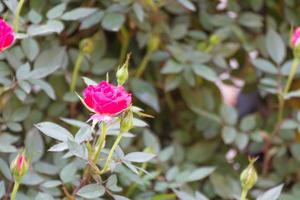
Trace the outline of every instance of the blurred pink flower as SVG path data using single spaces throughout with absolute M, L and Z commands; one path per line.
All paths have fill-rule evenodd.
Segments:
M 300 35 L 300 27 L 297 27 L 294 31 L 292 36 L 291 39 L 291 43 L 292 47 L 296 47 L 299 43 L 300 39 L 299 41 Z
M 5 49 L 9 47 L 13 43 L 14 39 L 14 33 L 12 27 L 6 22 L 2 19 L 0 17 L 0 52 L 1 52 Z

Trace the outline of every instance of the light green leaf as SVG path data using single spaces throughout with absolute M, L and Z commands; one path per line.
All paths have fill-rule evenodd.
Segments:
M 79 189 L 77 193 L 76 193 L 77 195 L 87 199 L 93 199 L 104 195 L 105 191 L 105 189 L 102 185 L 94 184 L 88 184 L 90 185 L 86 185 Z
M 74 163 L 70 163 L 64 167 L 60 173 L 60 177 L 63 182 L 65 183 L 72 182 L 74 180 L 75 180 L 76 173 L 77 169 L 75 164 Z
M 6 192 L 5 185 L 4 181 L 1 181 L 0 184 L 0 198 L 2 198 L 5 194 Z
M 241 122 L 240 126 L 241 130 L 246 132 L 250 131 L 254 129 L 256 125 L 256 120 L 255 115 L 249 115 L 245 117 L 244 117 Z
M 52 8 L 47 12 L 47 17 L 48 19 L 52 19 L 60 17 L 63 13 L 65 11 L 67 3 L 66 5 L 66 3 L 62 3 L 60 4 L 59 4 Z
M 151 107 L 156 111 L 158 112 L 160 111 L 160 107 L 157 93 L 153 85 L 149 84 L 149 83 L 139 79 L 135 78 L 133 78 L 132 80 L 131 78 L 130 85 L 132 90 L 135 96 L 144 103 Z
M 77 20 L 88 17 L 90 15 L 96 12 L 99 9 L 86 7 L 79 7 L 81 8 L 76 8 L 63 14 L 61 17 L 61 19 L 66 20 Z
M 51 195 L 46 193 L 40 193 L 42 192 L 38 193 L 38 194 L 35 199 L 36 200 L 54 200 L 54 199 Z
M 47 82 L 40 79 L 30 79 L 29 82 L 34 85 L 40 87 L 51 99 L 55 100 L 56 98 L 55 92 L 52 86 Z
M 268 60 L 257 58 L 259 59 L 252 60 L 252 64 L 258 69 L 266 73 L 273 74 L 277 74 L 278 72 L 277 68 L 270 62 Z
M 76 134 L 75 137 L 75 142 L 80 144 L 81 143 L 90 139 L 92 135 L 92 128 L 89 126 L 84 126 L 83 128 L 82 126 Z
M 137 162 L 139 163 L 146 162 L 154 158 L 156 155 L 151 153 L 141 152 L 134 152 L 127 154 L 124 158 L 124 160 L 132 162 Z
M 169 74 L 176 73 L 174 74 L 181 72 L 183 69 L 183 65 L 178 63 L 173 60 L 168 60 L 165 64 L 161 70 L 161 73 L 164 74 Z
M 113 12 L 109 12 L 109 13 L 105 15 L 102 21 L 102 27 L 105 29 L 109 31 L 113 31 L 115 32 L 119 30 L 125 21 L 125 18 L 123 14 Z
M 196 64 L 192 65 L 192 68 L 195 74 L 202 77 L 203 78 L 209 81 L 215 82 L 214 81 L 218 80 L 218 76 L 217 76 L 216 72 L 209 67 L 204 65 L 194 65 Z
M 27 155 L 29 156 L 32 163 L 33 163 L 39 160 L 43 156 L 44 152 L 44 144 L 43 140 L 41 136 L 36 130 L 37 129 L 32 129 L 26 135 L 25 141 L 26 151 Z
M 21 40 L 21 45 L 23 49 L 24 53 L 29 60 L 32 61 L 36 58 L 39 52 L 39 45 L 36 40 L 35 40 L 32 38 L 29 38 Z
M 3 176 L 7 179 L 10 180 L 12 180 L 12 177 L 10 169 L 8 165 L 4 160 L 0 158 L 0 171 Z
M 237 135 L 237 132 L 235 128 L 227 126 L 225 126 L 222 130 L 222 137 L 225 144 L 230 144 L 234 142 Z
M 41 186 L 45 188 L 53 188 L 58 186 L 62 184 L 62 182 L 58 180 L 50 180 L 45 182 L 41 185 Z
M 277 200 L 279 197 L 283 188 L 284 184 L 282 184 L 280 185 L 275 187 L 271 189 L 270 189 L 263 194 L 259 196 L 256 200 Z
M 196 9 L 195 5 L 189 0 L 177 0 L 178 4 L 179 3 L 187 9 L 193 11 L 197 10 Z
M 286 55 L 286 50 L 285 45 L 281 37 L 278 33 L 271 29 L 267 32 L 266 39 L 266 46 L 267 50 L 273 61 L 274 61 L 278 64 L 281 64 L 284 59 Z
M 60 141 L 66 142 L 69 140 L 73 140 L 73 137 L 71 133 L 66 129 L 54 123 L 50 122 L 43 122 L 35 125 L 41 132 L 50 137 Z
M 200 168 L 199 168 L 195 170 L 189 175 L 188 174 L 187 180 L 188 182 L 197 181 L 202 179 L 206 177 L 215 171 L 216 168 L 214 167 L 202 167 Z
M 228 124 L 231 125 L 235 125 L 238 119 L 238 114 L 235 108 L 232 107 L 225 104 L 222 104 L 221 109 L 221 116 L 224 121 Z

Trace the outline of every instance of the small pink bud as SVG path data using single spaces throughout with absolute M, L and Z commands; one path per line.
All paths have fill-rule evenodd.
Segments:
M 18 154 L 16 158 L 12 161 L 11 165 L 11 169 L 12 173 L 13 174 L 15 178 L 20 178 L 24 176 L 27 172 L 29 167 L 29 163 L 28 160 L 25 155 L 24 152 L 22 152 Z
M 293 48 L 297 48 L 295 47 L 299 44 L 300 40 L 299 41 L 300 37 L 300 27 L 297 27 L 294 31 L 292 36 L 291 39 L 291 44 Z

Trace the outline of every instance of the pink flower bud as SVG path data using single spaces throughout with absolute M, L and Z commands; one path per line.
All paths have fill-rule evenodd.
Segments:
M 293 48 L 297 48 L 296 47 L 299 43 L 300 39 L 299 41 L 300 37 L 300 27 L 299 27 L 295 29 L 291 38 L 291 44 Z
M 12 27 L 6 22 L 2 19 L 0 17 L 0 52 L 1 52 L 5 49 L 9 47 L 14 41 L 14 33 Z
M 27 172 L 29 167 L 29 163 L 28 160 L 25 155 L 23 151 L 22 153 L 19 153 L 16 158 L 12 161 L 11 165 L 11 169 L 12 173 L 13 174 L 15 178 L 20 178 L 24 176 Z

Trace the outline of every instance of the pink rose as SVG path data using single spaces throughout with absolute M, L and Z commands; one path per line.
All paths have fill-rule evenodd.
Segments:
M 299 41 L 300 37 L 300 27 L 299 27 L 295 29 L 291 38 L 291 43 L 292 47 L 296 47 L 299 43 L 300 39 Z
M 14 33 L 12 27 L 2 19 L 0 17 L 0 52 L 7 48 L 13 43 L 14 39 Z
M 85 104 L 91 109 L 99 116 L 114 116 L 118 114 L 130 106 L 132 100 L 131 95 L 131 94 L 126 91 L 123 86 L 115 86 L 111 84 L 106 81 L 101 81 L 99 84 L 95 85 L 90 85 L 85 89 L 83 93 L 84 99 Z

